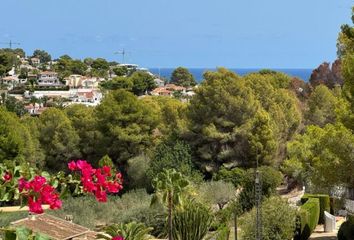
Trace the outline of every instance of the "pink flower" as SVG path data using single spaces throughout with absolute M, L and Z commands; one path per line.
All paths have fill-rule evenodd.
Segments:
M 59 196 L 60 195 L 57 194 L 53 195 L 53 196 L 51 200 L 51 202 L 49 202 L 50 208 L 51 209 L 60 209 L 62 206 L 62 202 L 59 198 Z
M 88 167 L 89 165 L 91 168 L 90 164 L 86 163 L 88 162 L 84 160 L 78 160 L 76 163 L 77 168 L 81 170 Z
M 81 175 L 81 181 L 83 188 L 84 192 L 86 192 L 94 194 L 97 200 L 101 202 L 107 202 L 107 192 L 114 193 L 118 193 L 122 188 L 122 177 L 121 173 L 115 174 L 114 170 L 112 171 L 111 167 L 107 166 L 103 166 L 102 168 L 94 169 L 87 161 L 83 160 L 78 160 L 77 162 L 73 161 L 68 164 L 69 170 L 76 169 Z
M 95 193 L 95 195 L 96 199 L 100 202 L 107 202 L 107 196 L 106 192 L 101 190 L 102 189 L 98 189 Z
M 46 179 L 44 177 L 40 176 L 35 176 L 33 180 L 28 183 L 30 183 L 30 187 L 34 190 L 32 191 L 39 192 L 43 186 L 46 182 Z
M 118 193 L 121 188 L 120 189 L 121 185 L 119 183 L 115 182 L 108 182 L 107 185 L 106 190 L 107 188 L 108 192 L 113 193 Z
M 75 171 L 77 169 L 77 165 L 76 165 L 75 161 L 72 161 L 68 163 L 68 167 L 71 171 Z
M 3 175 L 3 180 L 6 182 L 10 181 L 12 179 L 12 175 L 10 173 L 6 172 L 5 173 L 4 177 Z
M 108 166 L 103 166 L 102 169 L 104 173 L 108 176 L 111 176 L 111 168 Z
M 113 240 L 126 240 L 121 236 L 116 236 L 111 239 Z
M 27 181 L 22 177 L 18 180 L 18 185 L 20 193 L 21 192 L 24 190 L 22 189 L 29 190 L 30 186 L 29 182 Z
M 38 199 L 35 201 L 34 202 L 33 197 L 29 197 L 28 200 L 29 207 L 29 211 L 32 213 L 40 214 L 43 213 L 43 209 L 42 206 L 41 201 L 42 200 Z
M 84 189 L 84 191 L 92 193 L 92 192 L 96 190 L 96 187 L 94 183 L 93 183 L 91 178 L 83 178 L 81 179 Z

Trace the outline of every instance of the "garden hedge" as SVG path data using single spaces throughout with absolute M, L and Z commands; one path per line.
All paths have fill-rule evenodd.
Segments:
M 330 212 L 331 210 L 330 199 L 329 195 L 323 194 L 305 194 L 301 199 L 302 204 L 306 203 L 307 202 L 309 198 L 318 198 L 320 203 L 320 211 L 319 224 L 324 224 L 324 211 Z
M 295 236 L 294 235 L 294 240 L 307 240 L 316 227 L 318 223 L 320 214 L 320 202 L 318 198 L 309 198 L 300 208 L 300 210 L 298 214 L 298 224 Z
M 350 240 L 354 239 L 354 218 L 353 216 L 349 216 L 347 221 L 342 224 L 338 232 L 337 238 L 339 239 L 337 240 Z

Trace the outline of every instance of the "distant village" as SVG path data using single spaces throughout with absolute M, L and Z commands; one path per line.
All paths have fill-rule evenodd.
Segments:
M 89 58 L 86 63 L 85 61 L 71 59 L 69 56 L 65 55 L 56 60 L 44 61 L 41 60 L 43 52 L 48 55 L 49 54 L 41 50 L 36 50 L 32 56 L 27 57 L 22 54 L 15 55 L 11 69 L 0 76 L 0 92 L 4 99 L 4 95 L 14 97 L 24 104 L 24 108 L 32 115 L 39 115 L 54 103 L 59 104 L 63 107 L 73 104 L 83 104 L 89 106 L 96 106 L 100 103 L 105 93 L 109 91 L 104 85 L 118 78 L 127 78 L 136 72 L 140 72 L 150 76 L 149 78 L 153 79 L 153 84 L 139 95 L 139 97 L 144 97 L 148 95 L 159 96 L 175 97 L 183 101 L 188 101 L 194 94 L 194 84 L 190 86 L 182 86 L 178 84 L 169 83 L 167 80 L 153 74 L 147 68 L 140 68 L 135 64 L 118 63 L 114 62 L 109 63 L 103 59 L 97 59 L 107 65 L 107 68 L 101 67 L 93 69 L 92 63 L 96 60 Z M 62 63 L 66 60 L 69 60 L 78 66 L 70 66 L 74 71 L 67 71 L 66 66 Z M 10 49 L 0 49 L 12 53 L 12 54 L 17 52 Z M 22 49 L 16 49 L 23 53 Z M 39 56 L 34 55 L 37 52 Z M 92 74 L 96 71 L 97 74 Z M 76 74 L 80 72 L 83 74 Z

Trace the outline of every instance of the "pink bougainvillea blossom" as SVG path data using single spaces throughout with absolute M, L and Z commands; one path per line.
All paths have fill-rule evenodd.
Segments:
M 124 237 L 120 236 L 116 236 L 111 239 L 113 240 L 125 240 Z
M 3 179 L 5 182 L 9 182 L 12 178 L 12 175 L 10 173 L 6 172 L 5 173 L 3 177 Z
M 18 182 L 19 192 L 25 197 L 27 197 L 28 204 L 30 212 L 38 214 L 43 213 L 42 204 L 49 204 L 50 209 L 57 209 L 61 208 L 62 204 L 61 199 L 60 201 L 59 194 L 56 192 L 55 188 L 48 184 L 46 179 L 41 176 L 35 176 L 32 180 L 28 181 L 21 177 Z
M 75 161 L 72 161 L 68 163 L 68 167 L 71 171 L 75 171 L 77 169 L 77 165 L 76 165 Z
M 107 202 L 107 193 L 117 193 L 123 188 L 122 185 L 123 179 L 120 173 L 114 174 L 112 168 L 108 166 L 104 166 L 96 169 L 91 166 L 87 161 L 83 160 L 79 160 L 75 162 L 73 161 L 68 164 L 68 168 L 72 171 L 78 171 L 81 175 L 81 181 L 84 191 L 93 194 L 99 202 Z

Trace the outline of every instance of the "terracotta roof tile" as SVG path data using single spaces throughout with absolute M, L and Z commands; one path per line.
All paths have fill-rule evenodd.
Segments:
M 32 230 L 33 232 L 38 233 L 44 234 L 51 238 L 51 239 L 60 240 L 70 239 L 74 237 L 79 237 L 87 234 L 91 236 L 93 235 L 91 231 L 87 228 L 59 218 L 46 214 L 41 214 L 39 215 L 35 215 L 35 219 L 31 220 L 30 218 L 26 218 L 12 223 L 11 226 L 20 226 L 25 227 Z

